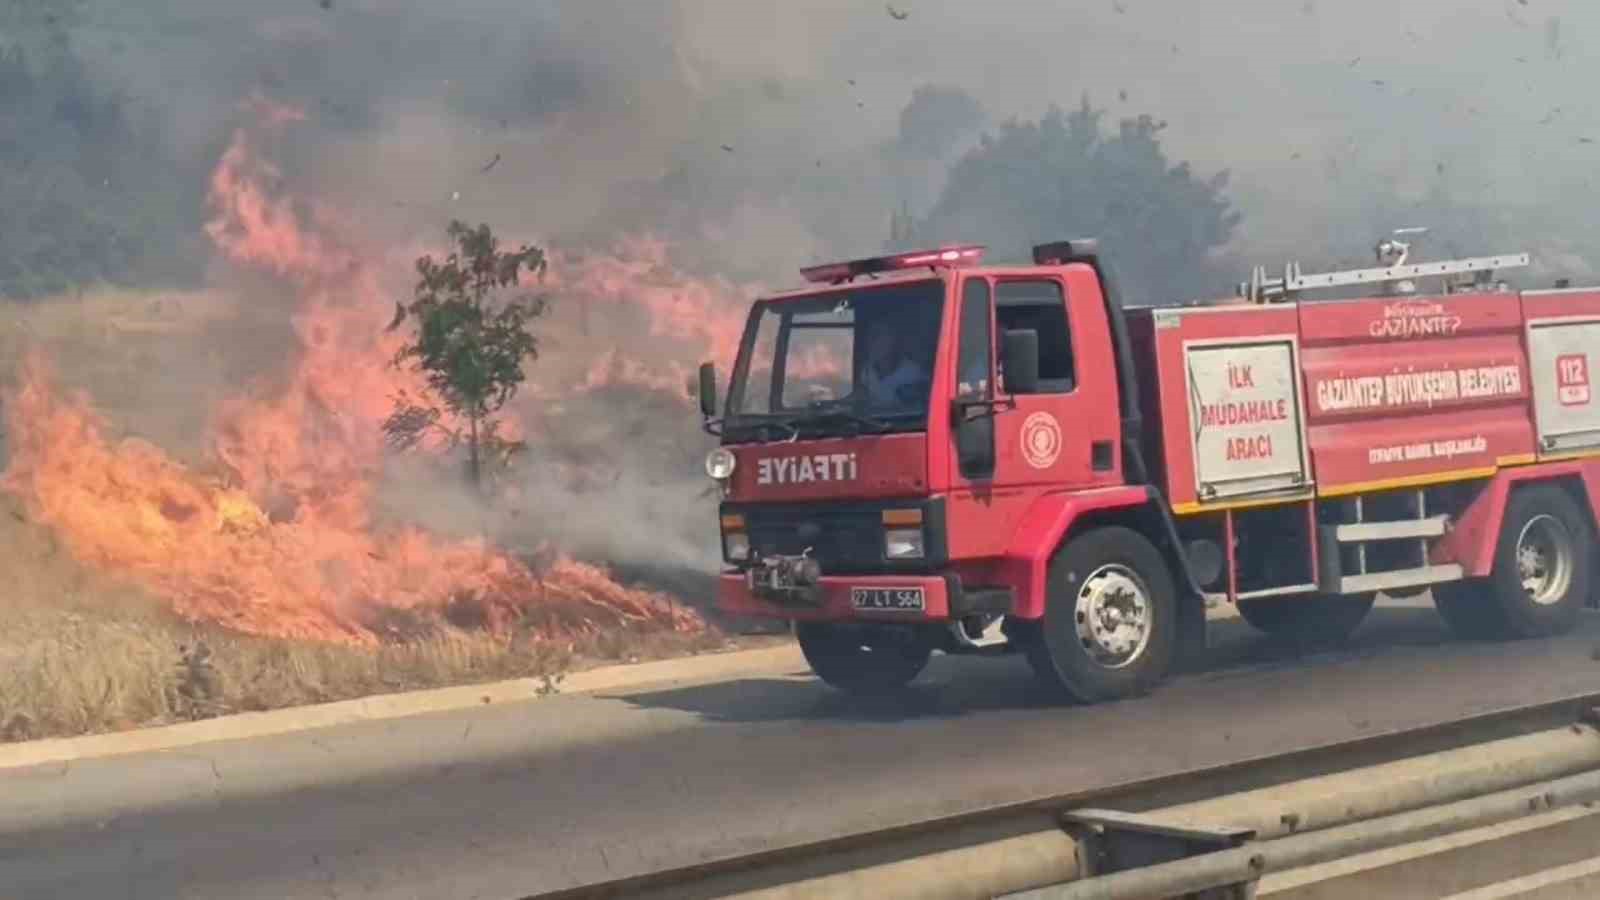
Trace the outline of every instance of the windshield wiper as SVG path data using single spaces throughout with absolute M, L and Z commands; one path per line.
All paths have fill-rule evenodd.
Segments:
M 811 414 L 795 420 L 796 424 L 823 422 L 838 419 L 880 432 L 889 430 L 893 427 L 890 422 L 859 414 L 846 407 L 814 407 Z
M 791 440 L 799 438 L 807 426 L 819 427 L 834 422 L 847 422 L 856 426 L 855 432 L 885 433 L 895 429 L 895 422 L 911 418 L 920 418 L 926 414 L 916 411 L 902 411 L 885 414 L 880 417 L 862 415 L 847 407 L 830 407 L 822 406 L 805 415 L 741 418 L 726 425 L 736 433 L 752 433 L 759 439 L 766 439 L 771 430 L 779 430 L 778 439 Z
M 800 420 L 796 417 L 784 417 L 759 420 L 751 422 L 744 426 L 755 432 L 760 439 L 764 439 L 768 429 L 780 429 L 779 438 L 785 440 L 797 439 L 800 435 L 800 429 L 796 426 Z

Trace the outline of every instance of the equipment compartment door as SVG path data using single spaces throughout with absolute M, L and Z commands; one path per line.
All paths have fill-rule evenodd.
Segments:
M 1539 448 L 1543 453 L 1561 453 L 1600 447 L 1600 404 L 1597 400 L 1593 381 L 1600 358 L 1600 320 L 1559 320 L 1530 322 L 1528 336 L 1529 358 L 1532 379 Z
M 1202 501 L 1302 488 L 1309 484 L 1309 465 L 1304 433 L 1296 341 L 1288 336 L 1255 341 L 1195 342 L 1185 346 L 1197 493 Z

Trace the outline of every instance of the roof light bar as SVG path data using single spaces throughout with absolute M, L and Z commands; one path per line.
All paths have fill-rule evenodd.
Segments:
M 843 283 L 865 274 L 925 267 L 934 268 L 974 265 L 980 262 L 985 248 L 981 245 L 959 246 L 825 264 L 803 268 L 800 273 L 810 283 Z

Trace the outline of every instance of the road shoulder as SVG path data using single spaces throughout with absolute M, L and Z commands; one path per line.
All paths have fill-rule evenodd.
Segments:
M 555 695 L 570 695 L 713 682 L 754 674 L 802 670 L 805 664 L 796 646 L 786 643 L 771 647 L 596 668 L 573 673 L 554 685 L 528 678 L 383 695 L 287 709 L 237 714 L 211 719 L 129 731 L 0 745 L 0 770 L 144 752 L 180 749 L 213 742 L 255 738 L 355 723 L 377 721 L 538 699 Z

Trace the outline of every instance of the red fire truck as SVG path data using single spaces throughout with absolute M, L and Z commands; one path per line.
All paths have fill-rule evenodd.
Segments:
M 1248 624 L 1296 640 L 1339 640 L 1358 626 L 1379 592 L 1396 597 L 1428 591 L 1452 630 L 1470 639 L 1527 638 L 1570 629 L 1590 594 L 1600 487 L 1600 406 L 1590 380 L 1600 354 L 1600 289 L 1511 290 L 1494 272 L 1529 263 L 1526 254 L 1408 265 L 1403 242 L 1380 242 L 1378 267 L 1308 275 L 1292 264 L 1277 278 L 1258 268 L 1237 298 L 1218 303 L 1126 309 L 1092 240 L 1036 246 L 1032 266 L 982 266 L 982 247 L 962 246 L 806 268 L 808 287 L 755 302 L 722 405 L 711 365 L 700 367 L 700 409 L 720 441 L 706 465 L 722 492 L 719 608 L 729 613 L 791 620 L 813 671 L 839 689 L 866 692 L 899 687 L 917 676 L 933 652 L 1023 651 L 1044 683 L 1086 703 L 1124 697 L 1152 688 L 1182 655 L 1204 646 L 1207 604 L 1231 603 Z

